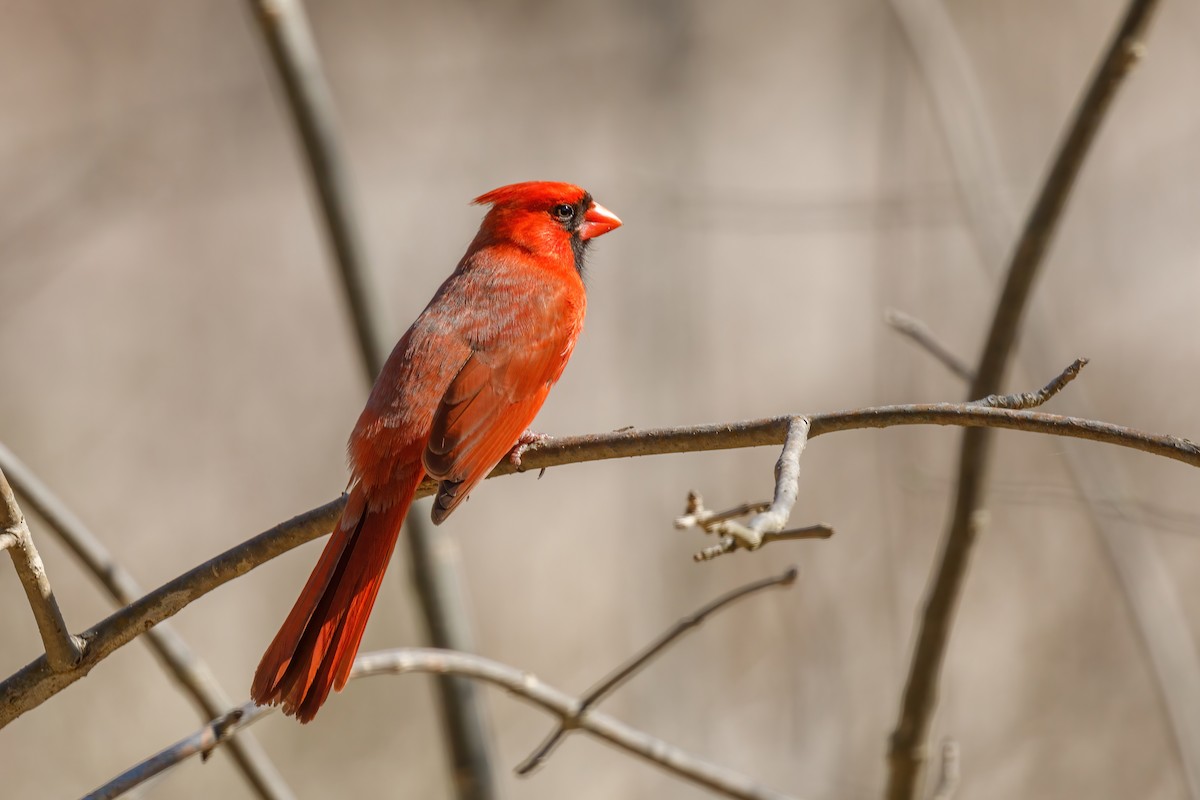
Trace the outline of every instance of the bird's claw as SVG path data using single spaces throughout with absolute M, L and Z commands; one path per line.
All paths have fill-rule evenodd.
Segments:
M 547 435 L 530 430 L 526 430 L 518 439 L 508 455 L 508 459 L 511 464 L 519 470 L 522 468 L 522 456 L 531 448 L 543 444 L 551 438 Z

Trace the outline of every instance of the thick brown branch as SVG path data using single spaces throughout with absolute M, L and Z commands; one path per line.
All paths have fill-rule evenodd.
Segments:
M 597 711 L 590 710 L 579 700 L 543 682 L 532 674 L 476 655 L 428 648 L 403 648 L 358 656 L 351 679 L 382 675 L 395 675 L 417 672 L 460 675 L 492 684 L 558 717 L 568 728 L 582 730 L 681 778 L 728 797 L 744 800 L 788 800 L 787 796 L 761 786 L 748 777 L 705 761 Z M 131 769 L 91 794 L 87 800 L 116 797 L 166 769 L 197 753 L 207 752 L 250 723 L 275 710 L 247 704 Z
M 969 396 L 980 397 L 996 393 L 1002 384 L 1035 281 L 1081 167 L 1119 85 L 1141 53 L 1140 39 L 1157 4 L 1156 0 L 1133 0 L 1097 69 L 1065 135 L 1011 257 L 1004 284 Z M 984 428 L 965 431 L 960 452 L 959 483 L 951 524 L 943 541 L 939 563 L 925 602 L 897 724 L 890 741 L 887 797 L 891 800 L 909 800 L 918 794 L 928 733 L 937 698 L 937 686 L 954 614 L 975 538 L 979 508 L 983 501 L 991 436 Z
M 152 626 L 172 616 L 194 600 L 276 556 L 328 532 L 340 514 L 343 500 L 339 498 L 268 530 L 176 578 L 94 626 L 82 635 L 88 644 L 83 660 L 71 672 L 54 673 L 41 657 L 0 683 L 0 727 L 41 703 L 87 673 L 94 665 Z M 1157 435 L 1108 423 L 1029 411 L 1018 411 L 960 404 L 941 403 L 885 406 L 807 416 L 811 424 L 809 439 L 840 431 L 912 425 L 929 425 L 1001 428 L 1076 438 L 1117 445 L 1200 467 L 1200 445 L 1175 436 Z M 536 470 L 573 463 L 640 456 L 707 451 L 782 444 L 792 415 L 733 423 L 661 429 L 635 430 L 552 439 L 523 455 L 523 469 Z M 517 468 L 504 462 L 492 472 L 492 477 L 513 474 Z M 422 495 L 433 492 L 432 483 L 421 488 Z

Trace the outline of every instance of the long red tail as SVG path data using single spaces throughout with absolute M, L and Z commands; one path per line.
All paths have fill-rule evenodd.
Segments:
M 386 491 L 391 504 L 373 509 L 364 491 L 357 484 L 351 491 L 341 518 L 295 605 L 260 661 L 252 684 L 251 696 L 258 705 L 282 704 L 284 712 L 303 723 L 312 720 L 332 689 L 341 690 L 345 685 L 402 524 L 423 473 L 419 469 L 415 476 Z

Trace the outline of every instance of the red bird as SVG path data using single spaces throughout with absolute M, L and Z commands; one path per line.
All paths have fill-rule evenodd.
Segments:
M 344 688 L 403 521 L 419 484 L 427 474 L 439 482 L 431 519 L 440 524 L 511 449 L 528 428 L 569 359 L 584 321 L 586 301 L 582 275 L 589 240 L 621 226 L 621 221 L 580 188 L 566 183 L 529 182 L 502 187 L 476 198 L 474 203 L 492 206 L 458 266 L 394 348 L 376 382 L 348 443 L 352 481 L 343 514 L 295 605 L 261 659 L 250 692 L 258 705 L 282 704 L 284 712 L 308 723 L 333 689 Z

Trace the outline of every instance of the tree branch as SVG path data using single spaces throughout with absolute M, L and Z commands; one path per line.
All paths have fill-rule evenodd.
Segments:
M 579 700 L 545 683 L 530 673 L 472 654 L 428 648 L 401 648 L 360 655 L 350 676 L 352 680 L 372 676 L 412 673 L 455 674 L 490 683 L 556 716 L 567 729 L 579 729 L 686 780 L 728 797 L 744 800 L 788 800 L 787 796 L 761 786 L 746 776 L 702 760 L 676 747 L 633 728 L 601 712 L 590 710 Z M 129 770 L 89 795 L 85 800 L 114 798 L 196 753 L 207 753 L 249 724 L 274 711 L 277 707 L 258 707 L 248 703 Z
M 41 657 L 0 683 L 0 728 L 74 682 L 118 648 L 212 590 L 292 548 L 328 533 L 339 516 L 345 499 L 340 498 L 298 516 L 240 544 L 167 583 L 100 622 L 81 635 L 86 644 L 83 660 L 70 672 L 55 673 Z M 840 431 L 920 425 L 999 428 L 1083 439 L 1121 446 L 1200 467 L 1200 445 L 1176 436 L 1157 435 L 1109 423 L 1030 411 L 947 403 L 879 406 L 843 412 L 807 415 L 811 424 L 809 439 Z M 526 452 L 521 470 L 535 470 L 568 464 L 629 457 L 722 450 L 783 443 L 792 415 L 741 422 L 660 429 L 634 430 L 552 439 Z M 515 473 L 517 468 L 504 462 L 492 471 L 491 478 Z M 422 497 L 436 490 L 433 483 L 423 484 L 418 493 Z
M 373 283 L 350 189 L 349 169 L 340 144 L 332 99 L 302 4 L 297 0 L 249 0 L 285 90 L 292 119 L 298 129 L 341 280 L 347 297 L 368 385 L 380 374 L 393 339 L 385 332 L 384 317 Z M 431 528 L 416 509 L 410 509 L 406 522 L 409 553 L 417 599 L 431 641 L 435 646 L 464 651 L 473 650 L 471 621 L 456 548 L 448 533 Z M 473 800 L 489 800 L 496 796 L 491 743 L 484 708 L 476 695 L 476 685 L 464 679 L 441 677 L 436 680 L 439 692 L 439 710 L 453 771 L 453 787 L 458 797 Z
M 9 475 L 15 488 L 75 555 L 119 606 L 128 605 L 143 594 L 143 590 L 80 519 L 22 462 L 0 442 L 0 468 Z M 209 668 L 170 626 L 163 624 L 147 630 L 147 643 L 162 665 L 187 692 L 206 720 L 213 718 L 232 705 Z M 259 797 L 271 800 L 290 800 L 294 795 L 257 741 L 250 735 L 231 743 L 231 757 Z
M 1032 288 L 1078 174 L 1117 88 L 1139 57 L 1142 46 L 1139 41 L 1156 6 L 1156 0 L 1132 0 L 1081 101 L 1011 257 L 1006 279 L 970 392 L 972 397 L 994 394 L 1002 384 Z M 959 483 L 951 524 L 942 544 L 941 557 L 926 599 L 896 727 L 890 741 L 887 797 L 891 800 L 910 800 L 918 793 L 928 732 L 937 699 L 937 686 L 957 602 L 978 528 L 987 472 L 991 436 L 984 428 L 965 431 L 960 454 Z
M 1170 724 L 1173 742 L 1191 798 L 1200 797 L 1200 652 L 1163 547 L 1155 537 L 1146 536 L 1138 523 L 1128 470 L 1110 451 L 1095 451 L 1074 441 L 1063 441 L 1060 452 L 1110 564 L 1151 667 L 1161 707 Z M 1005 267 L 1006 249 L 1015 238 L 1018 219 L 1005 187 L 999 156 L 975 71 L 942 0 L 890 0 L 933 104 L 956 177 L 956 184 L 985 273 L 996 275 Z M 1035 344 L 1021 352 L 1021 358 L 1034 373 L 1046 371 L 1055 343 L 1066 339 L 1057 309 L 1035 300 L 1025 324 L 1025 340 Z M 1096 417 L 1095 406 L 1083 387 L 1073 393 L 1072 403 L 1079 416 Z
M 755 581 L 728 592 L 680 620 L 636 655 L 619 666 L 591 688 L 579 699 L 579 713 L 584 712 L 604 699 L 625 683 L 667 647 L 683 635 L 696 629 L 709 617 L 738 601 L 769 588 L 778 587 L 787 588 L 794 584 L 798 571 L 795 567 L 791 567 L 782 574 Z M 569 732 L 569 728 L 562 721 L 528 757 L 515 768 L 516 774 L 524 776 L 530 774 L 545 762 Z
M 4 472 L 0 470 L 0 531 L 3 535 L 0 548 L 8 551 L 26 595 L 45 649 L 47 666 L 53 671 L 59 673 L 72 670 L 82 657 L 80 642 L 70 633 L 56 600 L 42 561 L 33 542 L 31 534 Z

